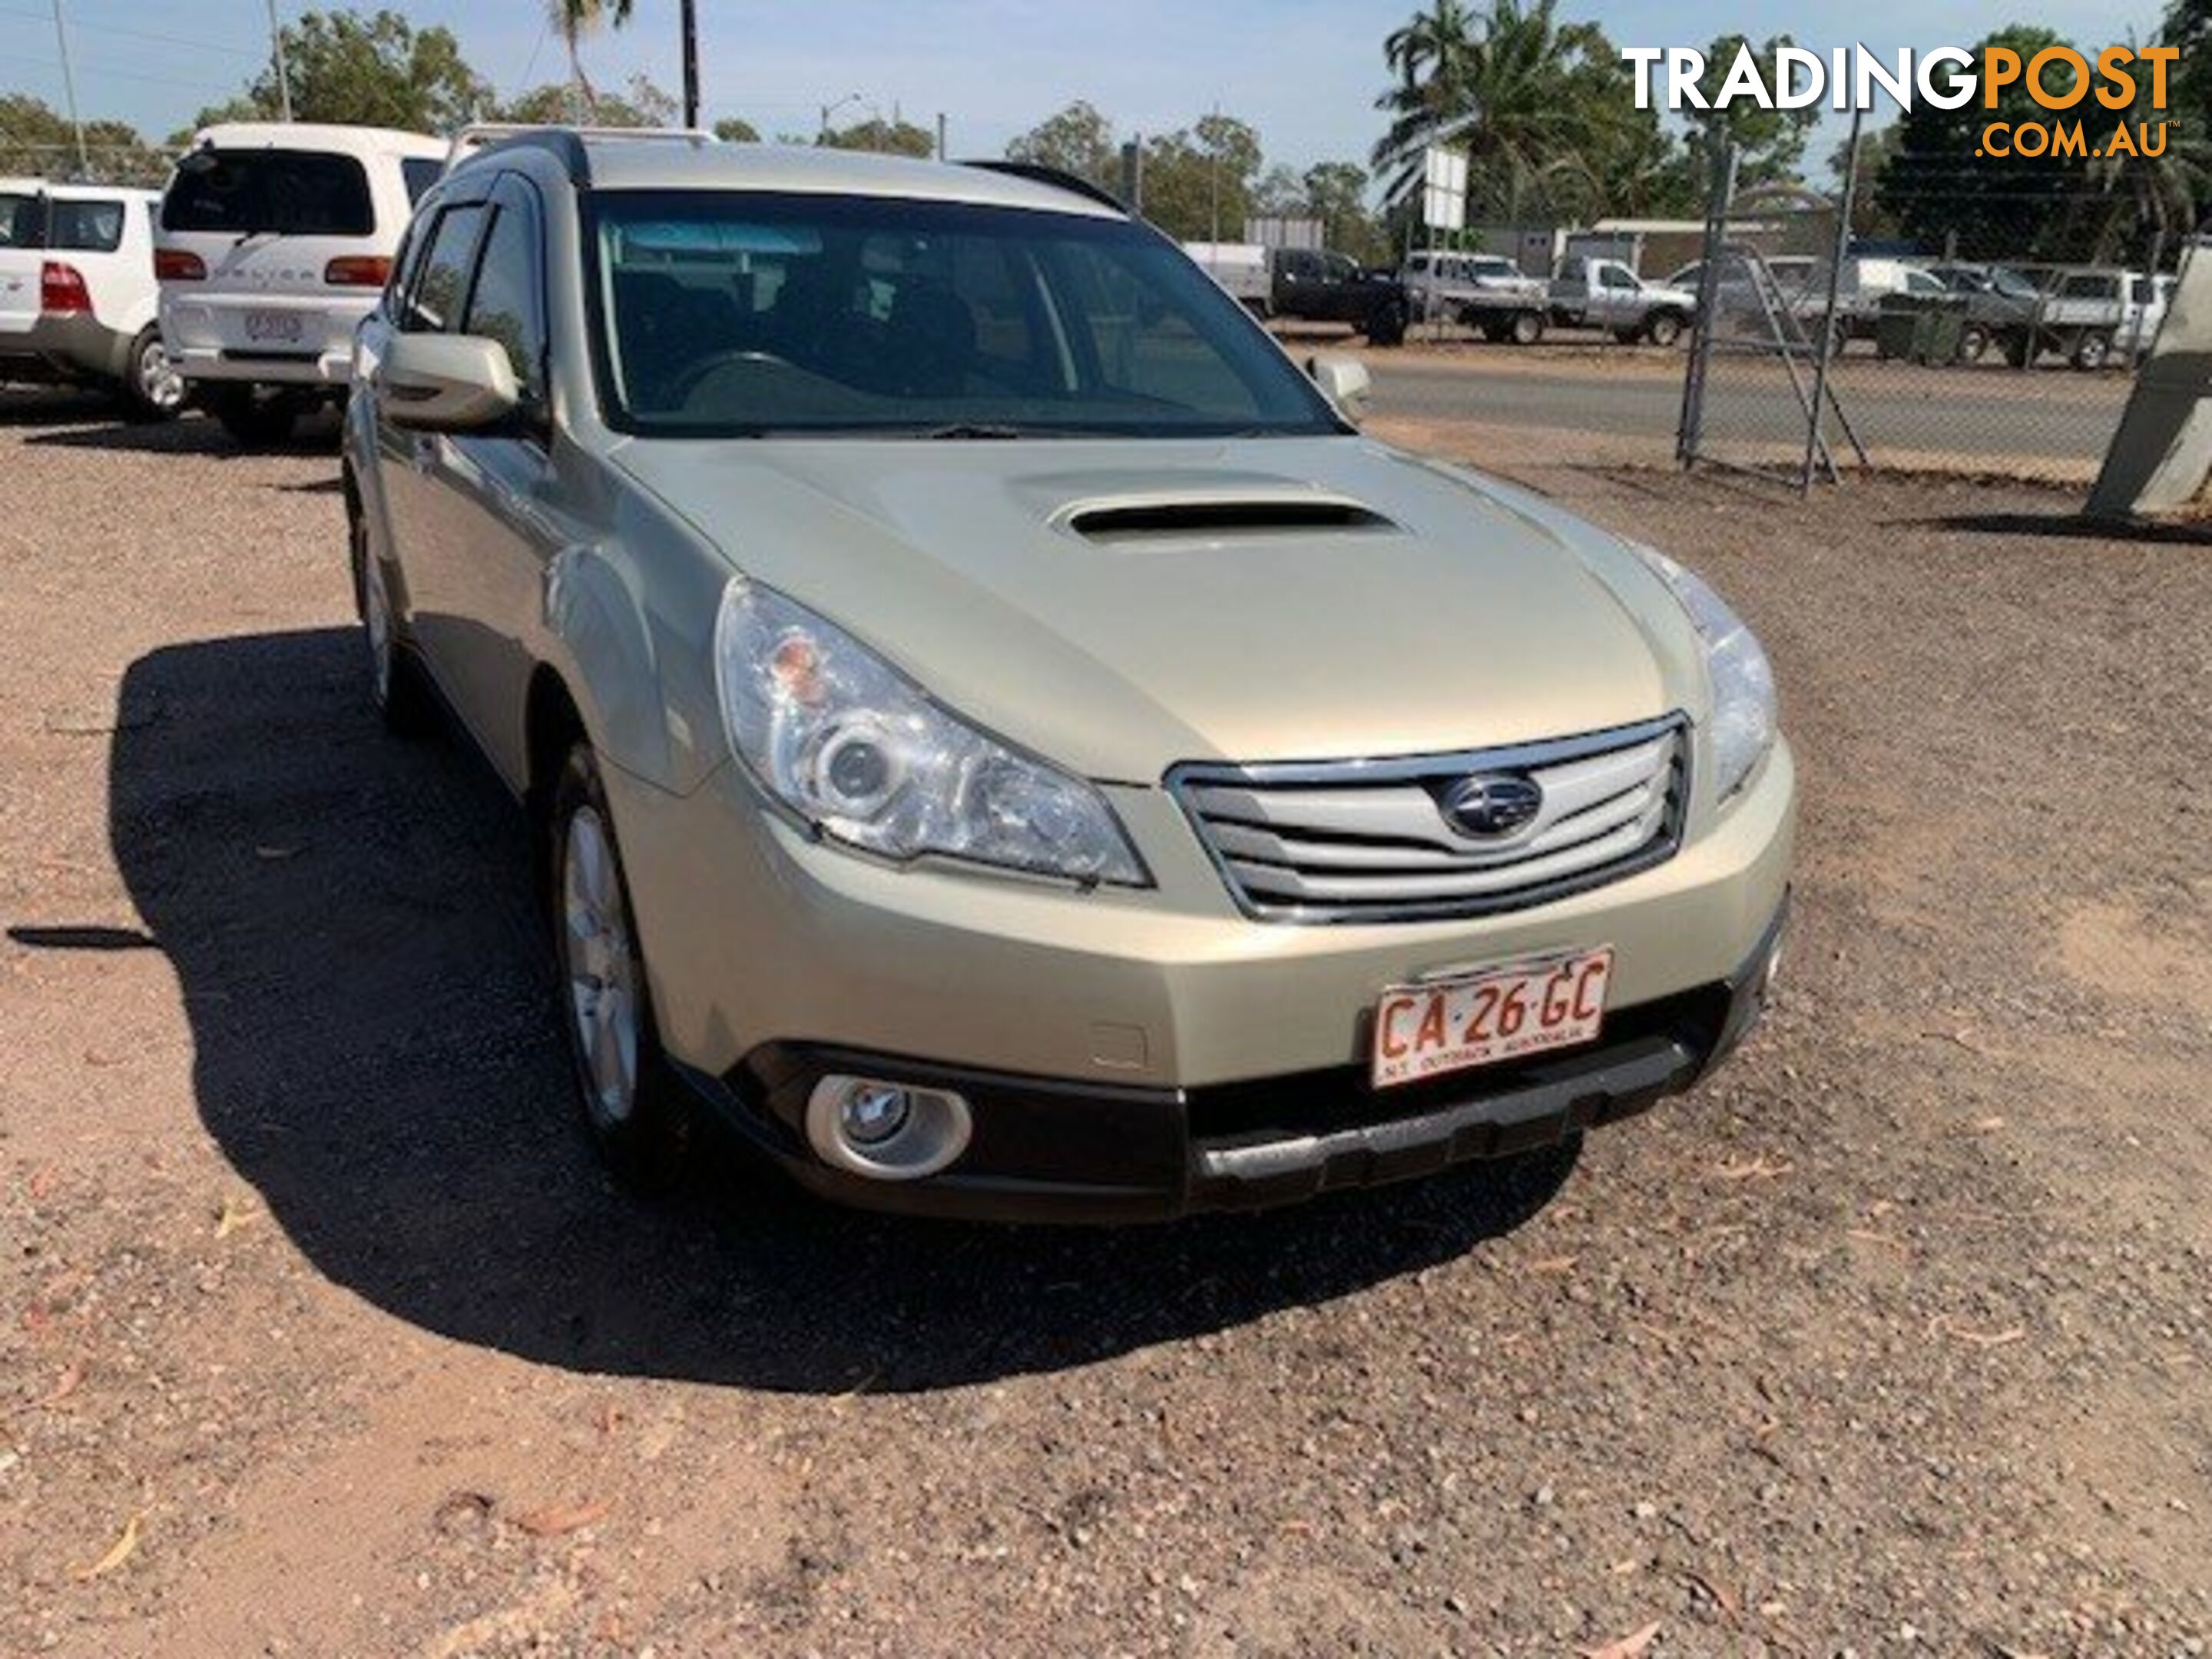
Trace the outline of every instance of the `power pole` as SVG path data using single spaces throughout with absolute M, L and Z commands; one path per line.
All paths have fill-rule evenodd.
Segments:
M 947 118 L 945 112 L 939 112 L 936 120 L 936 159 L 941 162 L 947 159 Z
M 684 125 L 696 129 L 699 120 L 700 88 L 697 55 L 696 0 L 681 0 L 680 19 Z
M 267 9 L 271 38 L 272 52 L 278 85 L 282 120 L 289 125 L 293 119 L 293 110 L 289 84 L 289 73 L 281 29 L 279 26 L 275 0 L 268 0 Z
M 82 125 L 79 116 L 74 78 L 60 0 L 53 0 L 53 13 L 70 117 L 74 132 L 80 179 L 89 180 L 91 175 Z

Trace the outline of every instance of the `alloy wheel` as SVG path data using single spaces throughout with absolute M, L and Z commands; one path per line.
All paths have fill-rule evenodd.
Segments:
M 639 1000 L 631 929 L 608 827 L 596 807 L 583 804 L 569 817 L 564 841 L 561 889 L 561 951 L 580 1075 L 587 1108 L 595 1120 L 607 1127 L 617 1127 L 628 1121 L 635 1106 L 638 1079 Z

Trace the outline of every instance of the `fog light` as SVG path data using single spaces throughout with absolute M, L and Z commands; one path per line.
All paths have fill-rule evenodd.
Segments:
M 886 1085 L 865 1085 L 847 1092 L 841 1105 L 841 1127 L 845 1139 L 859 1146 L 873 1147 L 890 1139 L 904 1127 L 911 1115 L 906 1091 Z
M 807 1140 L 817 1156 L 831 1166 L 872 1179 L 890 1181 L 915 1180 L 944 1170 L 965 1151 L 972 1133 L 972 1116 L 964 1098 L 953 1091 L 845 1074 L 823 1077 L 810 1093 L 805 1118 Z

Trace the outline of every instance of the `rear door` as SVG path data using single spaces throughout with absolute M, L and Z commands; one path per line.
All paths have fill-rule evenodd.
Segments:
M 150 255 L 144 241 L 144 209 L 137 197 L 123 192 L 106 193 L 71 189 L 58 190 L 49 198 L 47 238 L 48 257 L 70 265 L 83 276 L 96 319 L 107 329 L 135 335 L 151 317 Z
M 180 162 L 162 204 L 161 245 L 198 256 L 206 274 L 191 292 L 207 335 L 183 343 L 276 357 L 316 358 L 328 349 L 344 350 L 354 326 L 382 279 L 332 285 L 332 261 L 389 252 L 379 238 L 374 195 L 363 158 L 335 151 L 257 147 L 198 149 Z
M 46 200 L 43 193 L 27 188 L 0 188 L 0 349 L 4 349 L 8 337 L 25 335 L 38 320 L 40 309 L 40 276 L 44 258 Z

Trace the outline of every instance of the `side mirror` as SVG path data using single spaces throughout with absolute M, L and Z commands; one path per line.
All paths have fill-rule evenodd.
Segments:
M 1364 363 L 1353 359 L 1316 355 L 1307 361 L 1306 371 L 1316 385 L 1345 417 L 1356 425 L 1363 420 L 1372 387 L 1371 374 Z
M 495 340 L 482 337 L 401 332 L 392 337 L 384 355 L 380 385 L 385 411 L 395 425 L 434 431 L 472 431 L 495 425 L 514 415 L 520 395 L 506 349 Z

